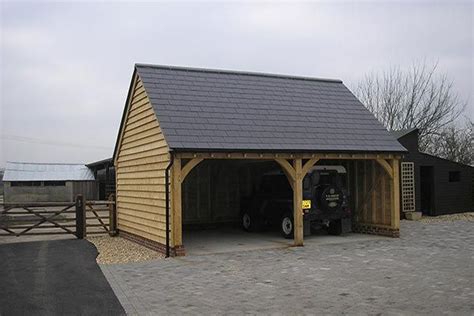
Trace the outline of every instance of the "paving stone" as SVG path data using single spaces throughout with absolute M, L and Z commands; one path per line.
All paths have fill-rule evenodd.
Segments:
M 175 258 L 128 264 L 108 265 L 106 276 L 129 314 L 181 314 L 185 315 L 208 314 L 272 314 L 276 315 L 297 314 L 376 314 L 395 315 L 446 314 L 474 315 L 474 223 L 465 221 L 432 223 L 402 221 L 401 238 L 371 239 L 340 243 L 319 245 L 310 242 L 304 247 L 270 250 L 260 250 L 232 253 Z

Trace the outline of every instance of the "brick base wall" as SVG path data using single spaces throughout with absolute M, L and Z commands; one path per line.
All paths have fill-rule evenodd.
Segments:
M 391 229 L 393 228 L 375 226 L 363 224 L 353 224 L 352 231 L 358 233 L 377 235 L 399 238 L 400 237 L 400 233 L 399 229 Z
M 119 236 L 136 243 L 153 250 L 166 255 L 166 245 L 137 235 L 132 233 L 126 232 L 118 229 L 118 234 Z M 174 257 L 177 256 L 185 256 L 185 251 L 184 246 L 179 246 L 175 247 L 170 247 L 170 256 Z

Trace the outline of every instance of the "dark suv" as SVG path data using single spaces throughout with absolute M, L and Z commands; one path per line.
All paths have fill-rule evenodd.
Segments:
M 307 235 L 322 228 L 327 228 L 329 234 L 337 235 L 351 231 L 351 213 L 348 202 L 346 171 L 343 166 L 314 166 L 304 178 L 303 183 L 304 234 Z M 257 191 L 250 197 L 243 199 L 241 206 L 242 228 L 247 231 L 258 231 L 270 227 L 278 227 L 285 238 L 293 238 L 293 195 L 291 187 L 285 175 L 280 171 L 265 174 Z

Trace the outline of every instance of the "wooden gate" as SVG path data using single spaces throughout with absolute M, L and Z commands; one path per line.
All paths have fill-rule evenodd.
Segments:
M 26 203 L 7 203 L 3 205 L 3 210 L 0 205 L 0 236 L 44 235 L 71 234 L 81 239 L 90 234 L 106 234 L 115 235 L 115 202 L 112 198 L 106 201 L 85 201 L 81 195 L 77 195 L 76 202 L 48 202 Z

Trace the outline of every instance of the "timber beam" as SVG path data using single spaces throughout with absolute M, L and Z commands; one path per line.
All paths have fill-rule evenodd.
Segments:
M 276 158 L 275 160 L 282 168 L 284 172 L 288 178 L 289 181 L 292 186 L 295 180 L 295 170 L 291 164 L 285 159 Z
M 184 159 L 202 158 L 205 159 L 243 159 L 262 160 L 285 159 L 328 159 L 358 160 L 377 159 L 401 159 L 401 154 L 371 154 L 329 153 L 265 153 L 243 152 L 214 152 L 216 153 L 208 152 L 190 152 L 186 153 L 176 153 L 175 156 Z
M 318 158 L 311 158 L 303 165 L 302 170 L 302 176 L 304 179 L 304 177 L 309 171 L 320 159 Z
M 378 159 L 376 159 L 376 160 L 387 173 L 392 180 L 393 178 L 393 170 L 389 163 L 384 159 L 380 158 Z
M 193 158 L 183 166 L 181 171 L 180 182 L 183 183 L 186 177 L 191 171 L 191 170 L 201 162 L 205 159 L 202 158 Z

